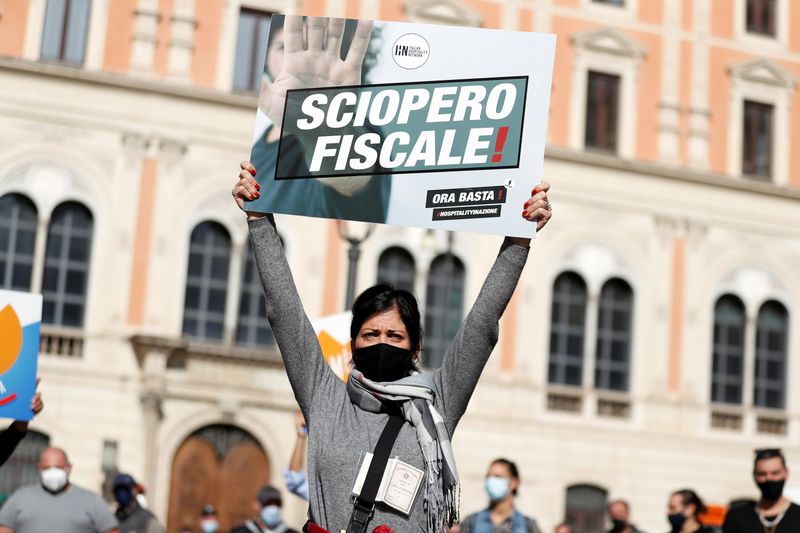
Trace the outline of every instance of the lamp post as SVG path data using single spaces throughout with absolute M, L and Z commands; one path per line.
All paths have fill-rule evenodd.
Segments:
M 348 256 L 348 273 L 344 308 L 348 310 L 353 303 L 358 262 L 361 253 L 360 246 L 373 232 L 376 225 L 368 222 L 360 233 L 349 227 L 349 221 L 337 220 L 337 231 L 340 237 L 349 243 Z

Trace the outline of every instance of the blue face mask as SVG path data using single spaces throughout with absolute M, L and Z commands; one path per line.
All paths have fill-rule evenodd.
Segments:
M 282 520 L 281 513 L 281 509 L 276 505 L 268 505 L 263 507 L 260 513 L 261 519 L 267 527 L 272 528 L 280 524 Z
M 485 489 L 491 501 L 499 501 L 506 497 L 509 493 L 509 479 L 495 476 L 490 476 L 486 478 L 485 485 Z
M 219 530 L 219 525 L 217 521 L 212 519 L 213 520 L 205 520 L 200 523 L 203 533 L 217 533 Z

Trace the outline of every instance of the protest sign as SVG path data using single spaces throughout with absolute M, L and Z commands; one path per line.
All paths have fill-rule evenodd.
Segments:
M 533 187 L 541 180 L 555 44 L 555 35 L 433 25 L 275 15 L 272 20 L 251 157 L 261 187 L 260 197 L 244 205 L 247 211 L 291 214 L 528 237 L 534 234 L 536 225 L 520 216 Z
M 20 292 L 0 290 L 0 417 L 11 418 L 17 420 L 30 420 L 33 416 L 30 404 L 35 392 L 37 363 L 39 348 L 42 296 Z
M 323 317 L 313 321 L 312 324 L 324 357 L 335 374 L 341 379 L 346 381 L 349 374 L 349 364 L 351 360 L 350 337 L 350 324 L 352 315 L 348 312 Z

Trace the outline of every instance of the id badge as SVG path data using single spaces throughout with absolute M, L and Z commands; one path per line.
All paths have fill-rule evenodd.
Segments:
M 381 502 L 408 516 L 410 513 L 420 488 L 424 475 L 423 471 L 402 461 L 396 457 L 388 460 L 375 500 L 377 502 Z M 352 496 L 359 496 L 372 460 L 373 453 L 366 453 L 363 458 L 352 489 Z

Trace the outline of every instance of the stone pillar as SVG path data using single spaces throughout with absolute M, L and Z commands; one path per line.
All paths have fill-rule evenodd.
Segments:
M 161 423 L 164 417 L 163 403 L 168 393 L 167 375 L 166 374 L 169 358 L 177 351 L 185 348 L 186 344 L 184 340 L 177 339 L 137 335 L 132 338 L 131 342 L 139 364 L 141 389 L 140 396 L 140 401 L 142 408 L 143 430 L 144 466 L 143 479 L 149 491 L 148 495 L 151 501 L 157 501 L 157 471 L 160 452 L 158 442 Z
M 661 96 L 659 106 L 658 147 L 658 158 L 660 162 L 672 165 L 680 163 L 681 115 L 680 97 L 681 65 L 680 41 L 681 9 L 680 2 L 665 2 L 663 10 L 665 35 L 663 39 Z
M 710 0 L 694 0 L 694 10 L 693 14 L 694 28 L 694 42 L 692 48 L 691 88 L 691 101 L 688 113 L 688 136 L 687 165 L 691 168 L 699 170 L 709 170 L 709 141 L 710 119 L 709 101 L 710 53 Z
M 145 75 L 154 75 L 155 57 L 158 40 L 158 26 L 161 17 L 158 7 L 158 0 L 139 0 L 134 13 L 134 29 L 131 53 L 131 72 Z
M 170 18 L 171 36 L 169 41 L 168 76 L 174 81 L 189 83 L 191 77 L 191 70 L 194 47 L 194 35 L 197 24 L 195 13 L 195 0 L 176 0 L 174 12 Z

